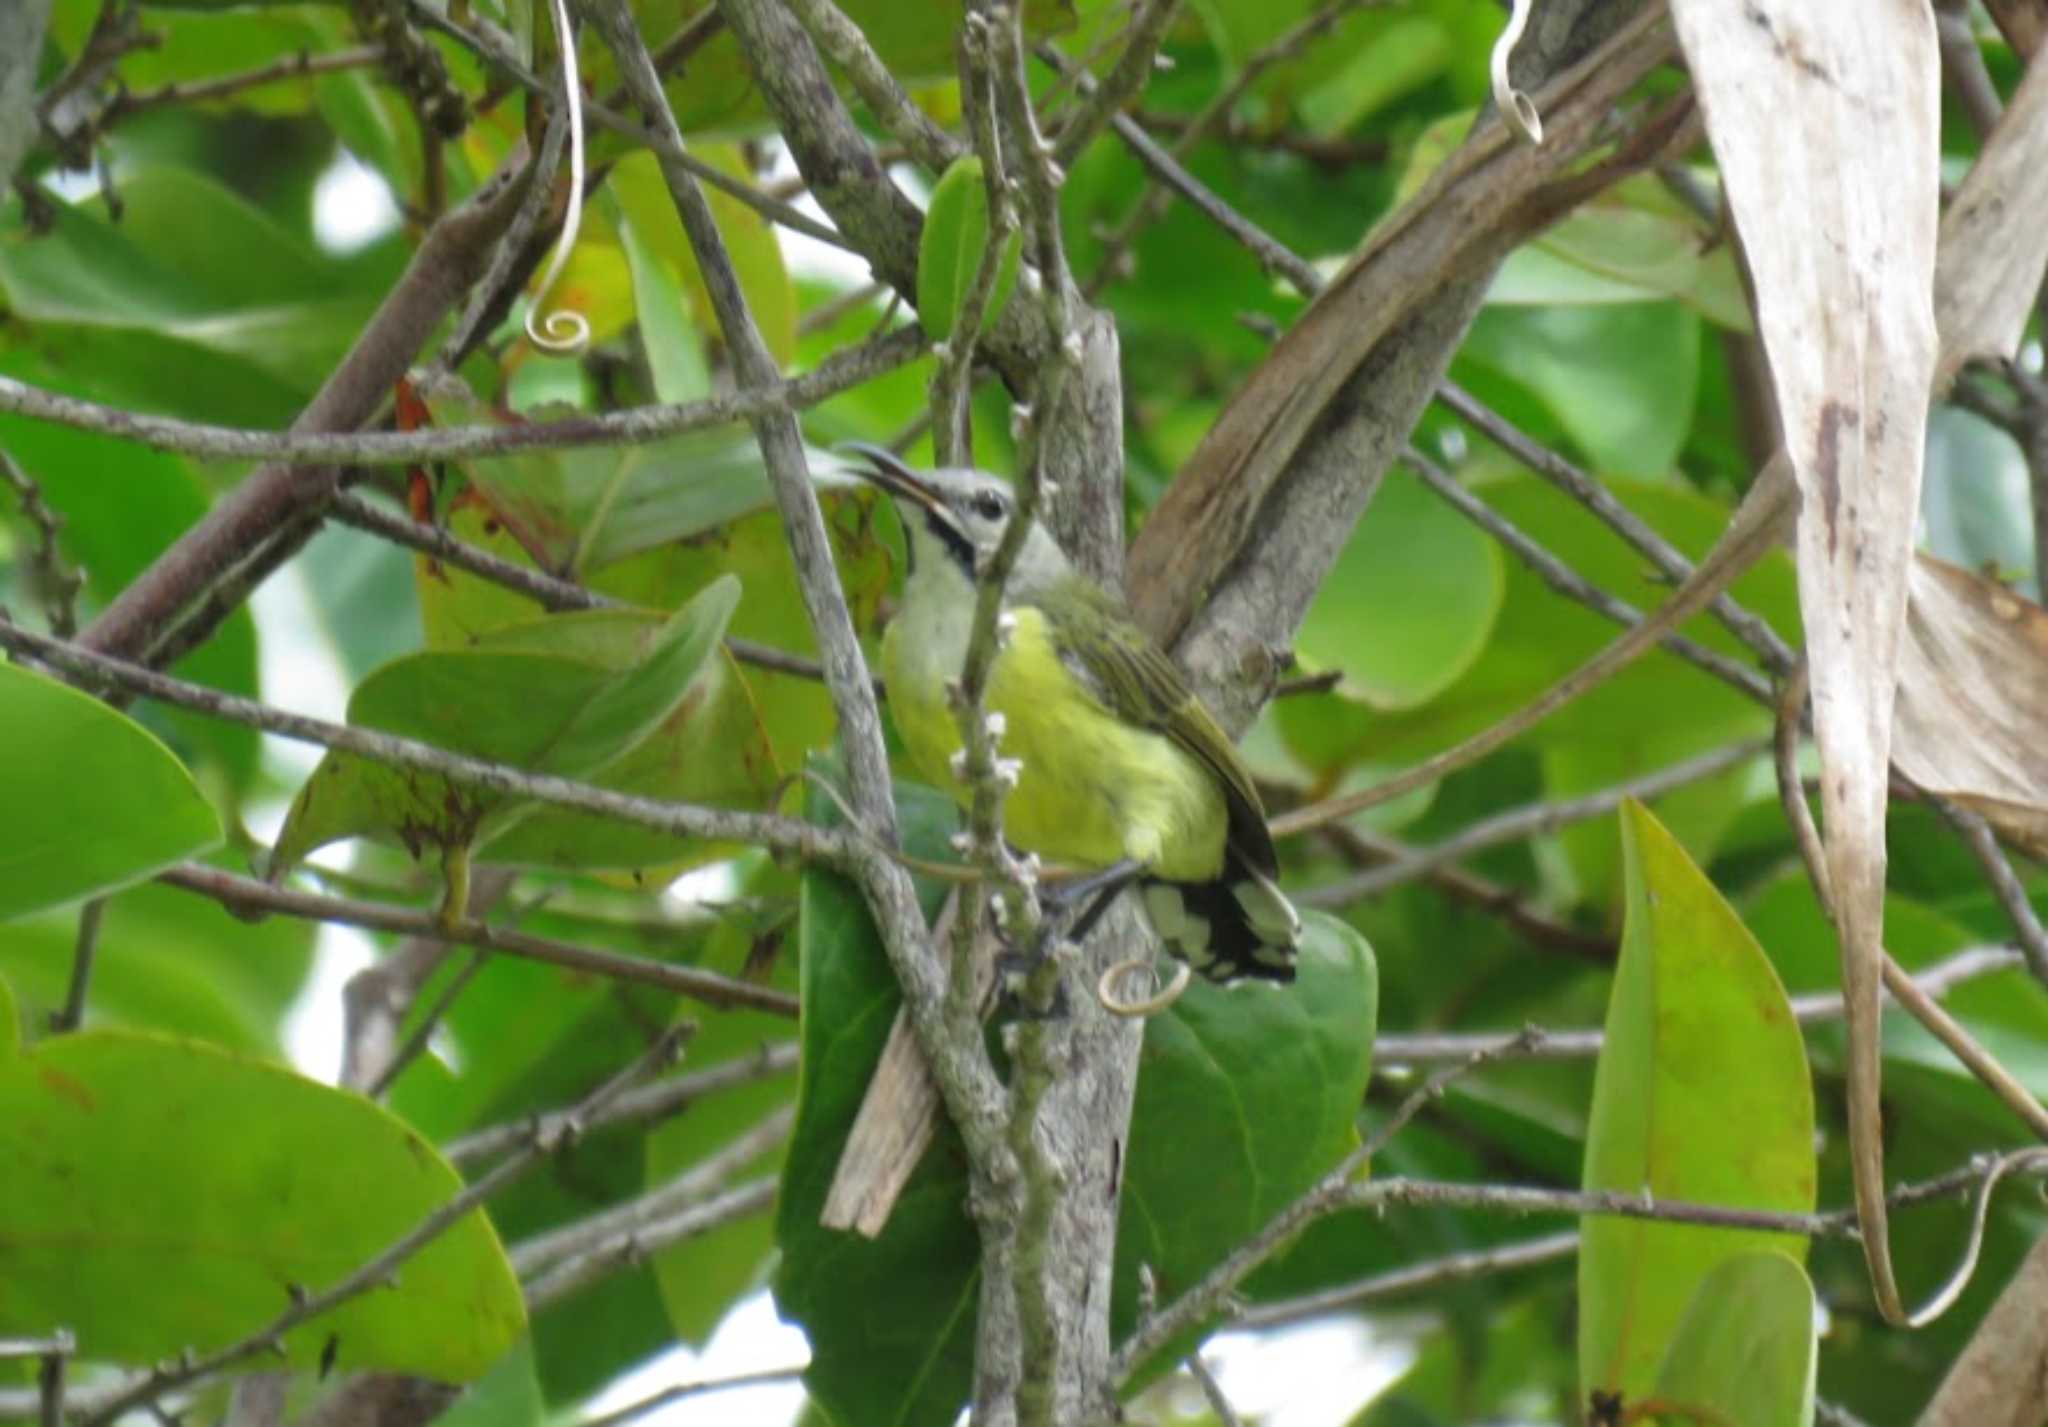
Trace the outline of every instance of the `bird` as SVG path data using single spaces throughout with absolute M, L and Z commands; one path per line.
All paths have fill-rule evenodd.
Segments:
M 1081 572 L 1042 525 L 1031 525 L 1003 589 L 1001 639 L 988 676 L 984 707 L 1000 717 L 999 757 L 1015 761 L 1016 779 L 1004 805 L 1004 833 L 1011 845 L 1054 862 L 1094 870 L 1061 888 L 1061 906 L 1094 898 L 1069 931 L 1077 940 L 1125 887 L 1136 884 L 1143 908 L 1165 947 L 1210 981 L 1292 981 L 1302 922 L 1277 883 L 1277 859 L 1259 795 L 1231 741 L 1173 662 L 1134 621 L 1122 599 Z M 970 639 L 979 576 L 1017 509 L 1014 490 L 999 477 L 970 467 L 914 470 L 888 451 L 862 442 L 843 445 L 867 464 L 851 470 L 894 500 L 905 535 L 907 567 L 901 600 L 882 640 L 882 669 L 888 704 L 905 748 L 921 773 L 966 806 L 973 795 L 958 770 L 960 727 L 948 686 L 959 679 Z

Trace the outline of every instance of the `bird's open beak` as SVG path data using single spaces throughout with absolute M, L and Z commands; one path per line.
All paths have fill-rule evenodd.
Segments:
M 859 456 L 869 463 L 867 468 L 851 467 L 852 473 L 891 494 L 931 512 L 946 516 L 946 510 L 937 490 L 923 480 L 894 454 L 883 448 L 866 442 L 850 441 L 837 444 L 834 450 Z

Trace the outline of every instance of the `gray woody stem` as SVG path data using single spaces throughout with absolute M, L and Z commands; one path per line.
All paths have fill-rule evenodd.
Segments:
M 869 832 L 894 842 L 895 824 L 890 778 L 873 691 L 836 575 L 821 513 L 806 473 L 804 451 L 792 412 L 771 407 L 753 419 L 784 522 L 840 723 L 855 808 Z M 855 857 L 853 870 L 874 913 L 919 1031 L 920 1041 L 969 1145 L 990 1143 L 999 1123 L 1001 1090 L 981 1043 L 947 1035 L 942 1021 L 943 983 L 908 876 L 880 851 Z M 696 255 L 744 389 L 773 386 L 780 376 L 749 313 L 712 214 L 693 177 L 668 155 L 681 150 L 681 135 L 624 0 L 608 0 L 598 12 L 629 90 L 665 145 L 661 168 Z

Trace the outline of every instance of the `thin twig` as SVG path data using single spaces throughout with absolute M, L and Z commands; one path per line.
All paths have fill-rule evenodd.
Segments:
M 592 1130 L 613 1125 L 654 1123 L 676 1115 L 709 1095 L 785 1073 L 797 1065 L 798 1048 L 795 1042 L 765 1044 L 757 1054 L 738 1057 L 690 1074 L 657 1081 L 623 1094 L 601 1111 L 586 1117 L 586 1128 Z M 514 1149 L 533 1133 L 533 1116 L 524 1116 L 517 1120 L 474 1132 L 442 1147 L 443 1156 L 459 1168 L 482 1162 Z
M 276 710 L 248 699 L 199 686 L 0 622 L 0 646 L 94 682 L 302 742 L 347 752 L 385 764 L 437 775 L 498 793 L 616 819 L 680 836 L 748 842 L 836 865 L 844 863 L 851 846 L 847 837 L 795 819 L 769 814 L 723 810 L 614 792 L 581 782 L 456 753 L 415 740 Z
M 1393 1033 L 1377 1037 L 1374 1049 L 1375 1064 L 1380 1067 L 1460 1061 L 1484 1050 L 1503 1058 L 1542 1060 L 1587 1059 L 1599 1055 L 1604 1039 L 1601 1028 L 1545 1030 L 1540 1041 L 1529 1047 L 1519 1046 L 1519 1034 L 1506 1032 Z M 1982 946 L 1963 949 L 1916 972 L 1911 979 L 1925 996 L 1941 997 L 1957 986 L 2023 965 L 2022 953 L 2009 946 Z M 1839 992 L 1814 992 L 1789 998 L 1794 1018 L 1802 1027 L 1842 1019 L 1845 1010 Z
M 283 461 L 299 465 L 410 465 L 526 450 L 650 444 L 679 434 L 739 423 L 769 412 L 804 409 L 906 365 L 924 352 L 926 342 L 921 330 L 908 326 L 826 359 L 810 372 L 790 380 L 688 403 L 655 404 L 559 421 L 443 428 L 406 432 L 259 431 L 137 413 L 41 389 L 8 377 L 0 377 L 0 410 L 178 453 L 210 459 Z
M 50 1017 L 51 1033 L 62 1034 L 77 1030 L 82 1025 L 107 899 L 103 896 L 90 899 L 80 909 L 75 937 L 71 971 L 64 1006 Z
M 1989 885 L 2011 923 L 2035 980 L 2048 987 L 2048 934 L 2036 913 L 2029 894 L 2007 858 L 1988 822 L 1980 815 L 1945 798 L 1931 798 L 1936 810 L 1952 825 L 1975 857 Z
M 1437 399 L 1512 457 L 1577 501 L 1652 562 L 1663 576 L 1677 585 L 1691 576 L 1694 564 L 1619 500 L 1601 482 L 1554 451 L 1542 446 L 1457 384 L 1447 380 L 1438 387 Z M 1797 659 L 1790 647 L 1767 622 L 1724 593 L 1716 596 L 1707 609 L 1775 675 L 1783 676 Z
M 1634 606 L 1598 588 L 1477 497 L 1435 462 L 1411 446 L 1404 453 L 1403 460 L 1436 495 L 1500 542 L 1556 592 L 1627 628 L 1641 623 L 1645 616 Z M 1662 647 L 1766 707 L 1774 705 L 1775 693 L 1765 677 L 1735 660 L 1674 632 L 1659 639 Z
M 1134 119 L 1118 113 L 1111 122 L 1114 130 L 1165 191 L 1179 195 L 1258 259 L 1265 271 L 1282 277 L 1303 296 L 1312 298 L 1325 284 L 1311 265 L 1239 211 L 1187 170 L 1173 154 L 1161 148 Z M 1034 52 L 1055 71 L 1075 75 L 1085 94 L 1094 82 L 1049 44 L 1041 44 Z
M 1454 836 L 1392 863 L 1295 895 L 1303 905 L 1334 907 L 1377 894 L 1422 877 L 1433 870 L 1499 844 L 1553 833 L 1564 827 L 1610 813 L 1626 799 L 1647 800 L 1738 767 L 1769 752 L 1769 743 L 1760 741 L 1728 745 L 1621 784 L 1573 799 L 1547 800 L 1508 810 L 1470 824 Z M 1291 831 L 1287 815 L 1274 819 L 1271 825 L 1276 838 Z
M 587 587 L 497 555 L 459 539 L 444 527 L 411 519 L 352 492 L 343 492 L 334 499 L 328 513 L 337 521 L 443 561 L 527 597 L 551 612 L 622 608 L 623 603 Z M 724 644 L 737 660 L 771 671 L 822 681 L 823 669 L 815 659 L 729 635 Z
M 572 1427 L 619 1427 L 660 1408 L 688 1398 L 751 1387 L 799 1383 L 807 1369 L 801 1365 L 734 1374 L 729 1376 L 674 1385 L 607 1413 L 577 1421 Z
M 929 389 L 935 452 L 942 466 L 972 465 L 972 440 L 968 425 L 968 403 L 972 390 L 976 356 L 1005 253 L 1018 226 L 985 67 L 971 62 L 977 47 L 971 42 L 962 44 L 962 95 L 975 150 L 981 160 L 989 228 L 967 290 L 960 297 L 950 332 L 934 350 L 938 360 Z
M 1526 889 L 1484 878 L 1459 867 L 1441 866 L 1425 874 L 1423 880 L 1447 896 L 1497 918 L 1534 945 L 1610 966 L 1618 949 L 1613 935 L 1590 931 L 1544 915 L 1530 906 L 1531 893 Z M 1339 821 L 1319 828 L 1320 835 L 1355 865 L 1379 865 L 1418 856 L 1422 850 L 1389 835 Z
M 1788 465 L 1778 460 L 1766 468 L 1738 507 L 1709 557 L 1666 603 L 1551 686 L 1494 724 L 1372 787 L 1321 803 L 1319 820 L 1330 823 L 1429 785 L 1501 748 L 1627 666 L 1698 611 L 1765 553 L 1789 507 L 1794 494 Z
M 694 1028 L 683 1024 L 664 1033 L 647 1052 L 591 1093 L 568 1117 L 538 1128 L 531 1144 L 472 1183 L 367 1263 L 326 1290 L 295 1295 L 291 1306 L 262 1328 L 236 1342 L 204 1355 L 190 1355 L 159 1367 L 84 1417 L 80 1427 L 105 1427 L 126 1412 L 150 1402 L 168 1390 L 189 1383 L 275 1349 L 287 1332 L 388 1281 L 397 1269 L 524 1172 L 580 1133 L 582 1118 L 597 1111 L 627 1088 L 672 1061 Z
M 1982 49 L 1972 31 L 1969 4 L 1940 0 L 1934 6 L 1935 25 L 1943 73 L 1953 94 L 1972 125 L 1980 142 L 1992 135 L 2005 108 L 1984 62 Z
M 379 1099 L 414 1061 L 424 1053 L 447 1013 L 488 961 L 488 954 L 480 950 L 474 951 L 428 1008 L 407 1038 L 383 1065 L 363 1092 L 372 1099 Z
M 1481 1250 L 1463 1251 L 1416 1263 L 1295 1298 L 1250 1306 L 1237 1316 L 1234 1326 L 1248 1328 L 1279 1326 L 1349 1308 L 1363 1303 L 1518 1269 L 1537 1266 L 1576 1255 L 1581 1235 L 1574 1229 Z
M 305 51 L 251 69 L 204 79 L 172 83 L 141 93 L 122 92 L 114 98 L 99 122 L 103 128 L 129 115 L 164 106 L 221 99 L 270 84 L 378 65 L 383 53 L 376 46 L 361 46 L 318 55 Z
M 273 913 L 406 935 L 418 935 L 667 990 L 723 1009 L 746 1008 L 794 1018 L 798 1009 L 796 998 L 776 989 L 690 967 L 544 937 L 465 918 L 449 924 L 436 912 L 399 907 L 386 903 L 326 896 L 276 886 L 200 864 L 187 863 L 160 874 L 161 881 L 213 899 L 240 915 Z
M 39 484 L 20 467 L 5 448 L 0 448 L 0 480 L 14 491 L 22 513 L 36 530 L 36 545 L 30 559 L 49 626 L 59 637 L 70 638 L 76 631 L 76 601 L 85 584 L 85 574 L 66 559 L 59 541 L 66 522 L 63 516 L 49 506 Z
M 536 1281 L 559 1266 L 598 1251 L 613 1241 L 627 1237 L 703 1203 L 727 1187 L 732 1177 L 787 1140 L 794 1118 L 794 1105 L 784 1105 L 701 1161 L 687 1167 L 667 1181 L 623 1203 L 527 1239 L 511 1248 L 507 1257 L 521 1280 Z
M 772 1205 L 779 1187 L 779 1176 L 764 1175 L 659 1221 L 608 1240 L 582 1255 L 555 1265 L 524 1285 L 529 1312 L 538 1312 L 611 1273 L 646 1260 L 650 1256 L 680 1242 L 765 1210 Z
M 1189 1373 L 1195 1380 L 1221 1427 L 1242 1427 L 1242 1420 L 1198 1351 L 1189 1355 L 1186 1363 Z
M 1649 1221 L 1759 1230 L 1807 1237 L 1856 1238 L 1856 1209 L 1810 1213 L 1777 1212 L 1657 1199 L 1648 1194 L 1420 1180 L 1398 1177 L 1362 1182 L 1332 1173 L 1270 1221 L 1197 1284 L 1142 1325 L 1114 1354 L 1114 1378 L 1121 1384 L 1166 1342 L 1217 1312 L 1244 1278 L 1310 1223 L 1335 1212 L 1410 1207 L 1465 1209 L 1511 1214 L 1604 1215 Z M 2010 1156 L 1980 1157 L 1966 1166 L 1922 1183 L 1898 1187 L 1885 1198 L 1893 1206 L 1928 1202 L 1974 1191 L 1980 1215 L 1988 1187 L 2010 1173 L 2037 1177 L 2048 1172 L 2048 1151 L 2024 1150 Z
M 1370 1166 L 1371 1160 L 1427 1106 L 1440 1098 L 1452 1083 L 1497 1059 L 1540 1044 L 1544 1034 L 1531 1026 L 1502 1044 L 1480 1047 L 1456 1064 L 1441 1068 L 1401 1102 L 1394 1113 L 1307 1191 L 1240 1246 L 1212 1273 L 1163 1312 L 1142 1316 L 1133 1337 L 1116 1352 L 1111 1380 L 1120 1383 L 1147 1357 L 1174 1336 L 1221 1305 L 1237 1284 L 1303 1224 L 1329 1210 L 1330 1202 Z
M 1329 31 L 1343 16 L 1373 0 L 1332 0 L 1250 56 L 1227 85 L 1191 119 L 1168 153 L 1179 161 L 1219 123 L 1272 66 L 1290 60 Z M 1171 195 L 1154 183 L 1146 183 L 1128 217 L 1104 240 L 1097 269 L 1085 290 L 1090 297 L 1124 269 L 1128 249 L 1138 233 L 1164 213 Z
M 1070 166 L 1111 121 L 1122 116 L 1122 111 L 1138 97 L 1153 75 L 1159 49 L 1179 7 L 1179 0 L 1133 0 L 1134 15 L 1124 30 L 1124 49 L 1108 75 L 1099 81 L 1079 70 L 1081 102 L 1061 123 L 1055 140 L 1053 160 L 1063 168 Z
M 936 124 L 908 95 L 885 63 L 874 52 L 860 28 L 831 0 L 786 0 L 819 49 L 841 70 L 881 125 L 931 174 L 941 173 L 963 149 L 959 141 Z
M 972 1154 L 986 1151 L 993 1138 L 1003 1092 L 979 1033 L 949 1037 L 940 1017 L 941 975 L 929 951 L 923 916 L 908 876 L 881 851 L 896 844 L 891 777 L 872 687 L 841 588 L 796 423 L 787 403 L 765 403 L 751 414 L 833 699 L 854 808 L 872 841 L 849 844 L 851 868 L 873 913 L 926 1057 Z M 680 133 L 625 0 L 606 0 L 596 9 L 630 94 L 665 143 L 657 155 L 674 205 L 697 259 L 742 391 L 771 392 L 780 386 L 777 368 L 753 319 L 711 210 L 690 174 L 669 160 L 681 147 Z M 767 29 L 794 30 L 795 53 L 784 55 L 783 80 L 799 79 L 805 58 L 816 63 L 814 48 L 778 2 L 771 5 L 721 5 L 726 21 L 745 50 Z M 828 83 L 820 82 L 803 101 L 827 123 L 846 120 Z M 844 178 L 854 183 L 872 155 L 856 134 Z M 786 97 L 755 59 L 757 76 L 772 103 Z M 862 242 L 883 276 L 880 247 Z M 786 113 L 784 130 L 803 159 Z

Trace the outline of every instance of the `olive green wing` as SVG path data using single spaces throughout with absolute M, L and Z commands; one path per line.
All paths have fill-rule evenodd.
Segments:
M 1105 706 L 1122 719 L 1167 736 L 1214 771 L 1225 790 L 1229 820 L 1228 842 L 1250 865 L 1270 877 L 1277 875 L 1277 859 L 1260 798 L 1235 747 L 1177 667 L 1109 596 L 1077 580 L 1081 588 L 1067 596 L 1092 605 L 1087 619 L 1053 618 L 1048 621 L 1060 657 Z

